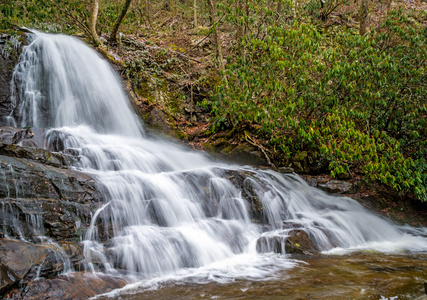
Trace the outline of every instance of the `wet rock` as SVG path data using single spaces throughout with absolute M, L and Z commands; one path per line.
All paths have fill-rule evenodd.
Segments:
M 253 223 L 264 224 L 268 223 L 267 218 L 265 215 L 263 205 L 257 194 L 257 193 L 267 191 L 268 189 L 261 181 L 254 177 L 254 173 L 248 171 L 226 170 L 225 172 L 228 180 L 230 180 L 241 192 L 242 198 L 248 202 L 249 206 L 248 205 L 249 214 Z
M 293 255 L 295 254 L 300 255 L 304 255 L 309 256 L 318 253 L 318 251 L 316 247 L 310 239 L 308 234 L 303 230 L 294 229 L 296 230 L 292 230 L 288 233 L 289 235 L 287 239 L 286 238 L 285 249 L 286 253 Z
M 280 167 L 279 166 L 278 171 L 281 173 L 285 174 L 289 173 L 293 173 L 296 171 L 293 168 L 289 167 Z
M 34 131 L 33 133 L 31 129 L 26 129 L 7 126 L 3 127 L 0 127 L 0 143 L 3 144 L 8 145 L 17 144 L 25 140 L 33 140 L 34 136 L 35 136 Z M 43 147 L 43 143 L 42 145 L 40 138 L 39 140 L 38 140 L 40 144 L 39 144 L 35 141 L 33 142 L 34 146 Z M 30 144 L 30 141 L 26 143 Z M 38 134 L 41 135 L 43 134 Z
M 154 127 L 155 129 L 159 129 L 167 133 L 172 131 L 172 127 L 170 126 L 168 118 L 166 114 L 161 110 L 155 107 L 149 111 L 146 115 L 145 122 L 150 125 Z
M 284 221 L 282 225 L 282 229 L 298 229 L 303 228 L 303 224 L 302 226 L 301 224 L 290 221 Z
M 285 253 L 285 247 L 284 249 L 286 239 L 284 236 L 276 235 L 272 236 L 265 236 L 261 237 L 257 240 L 256 249 L 258 253 L 267 253 L 271 252 L 276 253 L 281 253 L 279 254 Z
M 279 234 L 264 236 L 260 237 L 257 241 L 256 248 L 258 253 L 266 253 L 270 252 L 282 254 L 289 254 L 295 256 L 311 256 L 318 253 L 318 251 L 316 247 L 310 239 L 308 235 L 304 230 L 300 229 L 294 229 L 288 232 L 288 236 Z
M 74 269 L 78 271 L 83 270 L 84 270 L 84 265 L 85 258 L 83 255 L 83 247 L 82 243 L 74 242 L 59 242 L 60 247 L 64 250 L 65 254 L 67 255 Z
M 87 299 L 95 296 L 99 294 L 108 292 L 114 289 L 120 288 L 127 284 L 127 283 L 123 278 L 100 274 L 95 275 L 88 273 L 74 273 L 66 275 L 62 275 L 52 279 L 42 279 L 30 282 L 22 291 L 11 294 L 9 299 Z
M 52 152 L 44 149 L 45 137 L 45 129 L 30 128 L 0 127 L 0 155 L 36 160 L 42 163 L 58 167 L 65 167 L 74 163 L 79 158 L 71 153 L 66 154 L 57 152 Z
M 71 165 L 74 160 L 72 156 L 60 153 L 51 152 L 44 149 L 32 147 L 24 147 L 13 144 L 11 145 L 0 144 L 0 155 L 13 156 L 11 157 L 26 158 L 36 160 L 45 164 L 57 167 L 65 167 L 63 166 Z
M 234 147 L 229 153 L 221 152 L 226 154 L 228 158 L 238 163 L 247 165 L 266 166 L 268 165 L 264 157 L 257 148 L 248 144 L 244 143 Z
M 74 170 L 56 168 L 29 159 L 9 157 L 0 155 L 0 226 L 5 236 L 19 238 L 23 237 L 36 242 L 39 235 L 45 235 L 60 240 L 80 239 L 88 226 L 93 213 L 103 201 L 103 197 L 97 188 L 93 179 L 89 176 Z
M 8 121 L 6 117 L 10 115 L 12 110 L 11 95 L 11 88 L 10 83 L 12 79 L 13 69 L 17 63 L 19 58 L 19 54 L 21 49 L 20 41 L 8 34 L 1 33 L 0 36 L 0 126 L 8 125 Z
M 4 294 L 7 291 L 22 281 L 20 280 L 27 281 L 33 279 L 38 275 L 57 274 L 64 270 L 64 265 L 57 255 L 59 248 L 53 244 L 43 245 L 36 245 L 18 240 L 8 239 L 0 239 L 0 295 Z
M 24 238 L 29 241 L 40 242 L 40 236 L 46 236 L 56 240 L 67 241 L 78 241 L 83 238 L 86 230 L 90 223 L 91 216 L 96 209 L 98 205 L 90 204 L 83 205 L 65 201 L 61 201 L 41 199 L 0 199 L 0 226 L 3 230 L 4 236 L 15 238 Z
M 319 183 L 319 179 L 315 177 L 311 177 L 307 178 L 304 178 L 308 184 L 309 185 L 313 187 L 317 187 L 318 183 Z
M 73 170 L 53 167 L 36 161 L 24 158 L 18 158 L 0 155 L 0 198 L 48 199 L 55 200 L 67 200 L 73 202 L 80 203 L 97 202 L 103 199 L 100 193 L 97 189 L 94 181 L 91 177 L 81 172 Z
M 332 193 L 342 194 L 353 193 L 354 191 L 353 186 L 351 183 L 344 181 L 334 180 L 330 180 L 330 181 L 322 183 L 318 183 L 317 187 L 327 192 Z

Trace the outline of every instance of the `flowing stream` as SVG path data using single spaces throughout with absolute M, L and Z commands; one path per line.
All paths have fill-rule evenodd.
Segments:
M 277 273 L 302 263 L 286 255 L 285 243 L 292 230 L 304 231 L 320 252 L 339 255 L 355 251 L 366 250 L 397 254 L 427 252 L 427 239 L 414 230 L 408 231 L 374 215 L 350 198 L 332 196 L 309 186 L 296 175 L 284 175 L 271 171 L 263 171 L 246 166 L 228 165 L 214 162 L 204 155 L 184 149 L 172 143 L 149 137 L 145 134 L 142 125 L 130 107 L 119 78 L 106 61 L 81 41 L 70 36 L 36 33 L 30 36 L 30 44 L 25 47 L 13 76 L 14 91 L 13 100 L 17 125 L 21 127 L 29 126 L 49 129 L 46 135 L 46 149 L 73 153 L 76 159 L 73 168 L 94 175 L 107 200 L 94 215 L 84 240 L 87 271 L 108 273 L 126 278 L 140 287 L 151 288 L 166 280 L 184 281 L 190 278 L 198 282 L 230 282 L 236 280 L 262 280 L 274 278 Z

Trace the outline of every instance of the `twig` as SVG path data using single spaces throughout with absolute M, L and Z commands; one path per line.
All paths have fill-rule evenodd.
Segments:
M 271 161 L 266 152 L 267 151 L 269 151 L 263 147 L 264 146 L 258 144 L 252 139 L 251 139 L 249 135 L 245 132 L 245 140 L 250 144 L 256 147 L 262 152 L 266 159 L 268 164 L 269 165 L 274 168 L 277 169 L 277 168 Z

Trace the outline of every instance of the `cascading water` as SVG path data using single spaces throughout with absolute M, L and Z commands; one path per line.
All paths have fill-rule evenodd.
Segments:
M 136 117 L 129 108 L 124 91 L 117 87 L 119 80 L 106 61 L 100 59 L 96 53 L 78 40 L 61 35 L 52 38 L 48 35 L 40 33 L 29 37 L 30 44 L 22 53 L 19 63 L 15 69 L 12 80 L 12 101 L 15 107 L 15 113 L 18 117 L 17 125 L 24 127 L 31 126 L 40 128 L 85 125 L 91 126 L 99 132 L 114 133 L 130 136 L 140 136 L 142 131 L 141 126 Z
M 87 269 L 126 275 L 138 279 L 153 279 L 177 273 L 184 277 L 198 274 L 209 281 L 230 278 L 264 278 L 272 275 L 276 270 L 293 266 L 295 262 L 284 255 L 270 253 L 276 245 L 258 242 L 263 238 L 268 242 L 278 237 L 283 243 L 294 228 L 305 231 L 319 251 L 340 252 L 363 249 L 371 249 L 384 252 L 427 251 L 427 239 L 411 234 L 370 213 L 352 199 L 330 196 L 308 185 L 296 175 L 283 175 L 270 171 L 261 171 L 248 167 L 230 166 L 212 162 L 202 155 L 182 149 L 170 143 L 145 137 L 141 125 L 130 108 L 119 79 L 105 61 L 80 41 L 72 37 L 36 33 L 24 49 L 14 75 L 15 95 L 15 114 L 19 115 L 17 125 L 51 128 L 46 135 L 46 146 L 53 151 L 66 151 L 77 154 L 75 168 L 94 175 L 108 200 L 94 215 L 84 241 Z M 285 253 L 282 242 L 280 252 Z

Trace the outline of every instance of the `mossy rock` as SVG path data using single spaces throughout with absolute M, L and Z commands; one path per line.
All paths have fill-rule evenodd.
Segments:
M 285 243 L 285 250 L 287 254 L 297 255 L 301 255 L 310 256 L 318 253 L 318 249 L 310 239 L 308 234 L 304 230 L 296 229 L 290 231 Z

